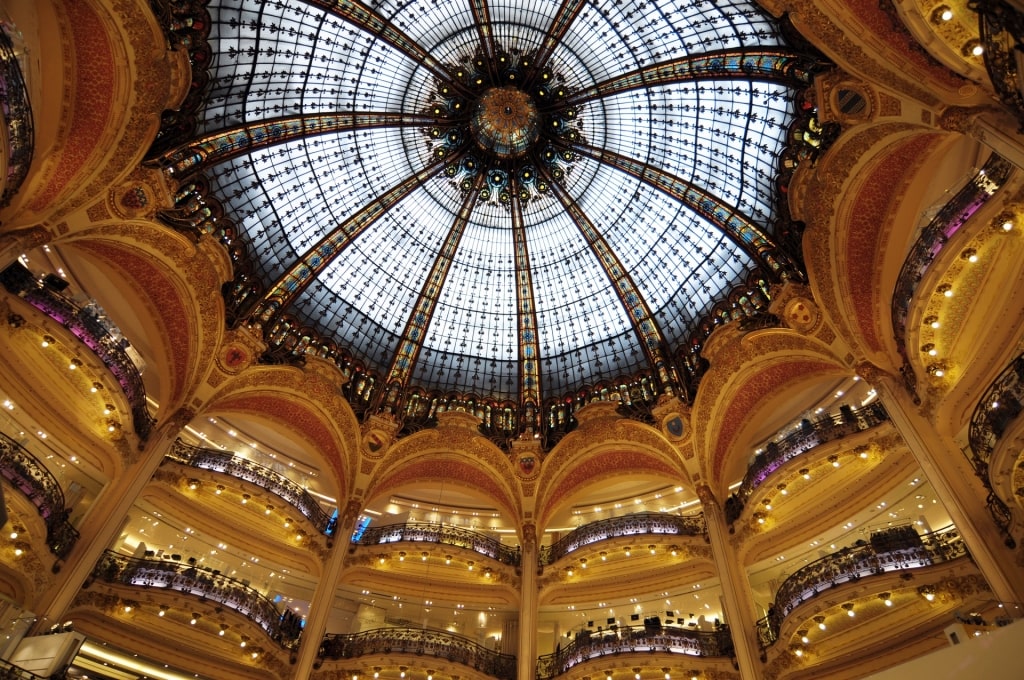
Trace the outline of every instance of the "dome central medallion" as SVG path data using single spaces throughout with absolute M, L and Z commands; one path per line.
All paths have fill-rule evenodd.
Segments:
M 492 61 L 480 51 L 449 66 L 450 80 L 438 79 L 427 112 L 437 118 L 437 123 L 424 130 L 432 157 L 445 160 L 441 176 L 464 194 L 475 191 L 479 200 L 509 206 L 514 198 L 524 205 L 550 195 L 551 183 L 563 183 L 580 155 L 572 147 L 586 142 L 580 115 L 583 106 L 573 102 L 563 76 L 549 66 L 536 67 L 530 54 L 503 51 Z
M 524 156 L 540 135 L 540 117 L 536 107 L 529 95 L 515 87 L 496 87 L 485 91 L 478 101 L 470 121 L 472 136 L 478 147 L 501 158 L 518 158 Z

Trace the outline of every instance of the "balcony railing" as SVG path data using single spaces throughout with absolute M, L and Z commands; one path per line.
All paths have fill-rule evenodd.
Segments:
M 520 552 L 518 548 L 505 545 L 496 539 L 481 533 L 452 525 L 414 522 L 415 523 L 395 524 L 367 528 L 358 539 L 353 541 L 353 545 L 368 546 L 406 541 L 411 542 L 422 542 L 443 544 L 468 549 L 506 564 L 516 566 L 520 564 Z
M 932 263 L 949 240 L 995 193 L 1007 180 L 1014 168 L 1013 164 L 993 153 L 982 169 L 945 204 L 921 231 L 906 258 L 899 274 L 893 295 L 891 314 L 895 338 L 899 352 L 906 363 L 908 354 L 906 346 L 906 327 L 910 306 L 917 287 Z M 908 383 L 908 387 L 914 387 L 916 381 L 907 364 L 904 368 L 904 378 Z
M 804 420 L 798 430 L 780 440 L 767 444 L 765 452 L 755 457 L 736 492 L 726 501 L 725 508 L 726 520 L 731 523 L 738 519 L 751 493 L 763 483 L 768 476 L 788 461 L 818 446 L 844 437 L 850 434 L 875 427 L 888 420 L 889 416 L 879 401 L 857 410 L 844 406 L 837 414 L 829 414 L 814 421 Z
M 904 527 L 902 531 L 880 533 L 872 536 L 871 543 L 848 547 L 821 558 L 801 568 L 783 582 L 776 594 L 774 604 L 767 615 L 757 622 L 757 635 L 761 648 L 767 648 L 777 640 L 782 624 L 789 613 L 799 605 L 840 584 L 856 581 L 863 577 L 924 567 L 953 560 L 967 555 L 966 547 L 956 527 L 949 527 L 929 534 L 919 535 L 910 527 Z
M 58 481 L 39 460 L 7 435 L 0 433 L 0 473 L 35 505 L 47 528 L 47 544 L 52 552 L 59 558 L 65 558 L 79 538 L 79 532 L 68 522 L 68 513 L 63 492 Z
M 664 626 L 653 621 L 647 625 L 618 627 L 596 632 L 583 631 L 568 645 L 554 653 L 539 657 L 536 672 L 537 680 L 548 680 L 564 673 L 576 665 L 601 657 L 625 653 L 656 652 L 706 657 L 728 657 L 733 655 L 733 644 L 728 626 L 721 626 L 715 631 L 704 631 L 674 626 Z
M 288 610 L 280 611 L 271 600 L 242 581 L 205 568 L 175 561 L 133 558 L 106 550 L 93 571 L 93 577 L 107 583 L 150 588 L 161 588 L 190 594 L 203 599 L 216 602 L 241 614 L 262 628 L 271 639 L 285 648 L 293 648 L 297 645 L 301 631 L 301 620 Z
M 27 176 L 34 153 L 34 133 L 32 109 L 27 89 L 16 54 L 14 45 L 7 33 L 0 26 L 0 104 L 7 140 L 6 176 L 0 184 L 4 190 L 0 194 L 0 208 L 6 207 L 17 192 Z
M 486 675 L 503 680 L 514 680 L 516 676 L 517 661 L 513 655 L 501 654 L 490 650 L 465 637 L 443 631 L 402 627 L 376 629 L 353 634 L 329 634 L 324 637 L 318 655 L 320 660 L 331 660 L 355 658 L 363 656 L 401 653 L 430 656 L 471 667 Z
M 689 515 L 675 515 L 663 513 L 638 513 L 601 520 L 579 527 L 549 546 L 541 546 L 539 553 L 539 561 L 541 565 L 549 565 L 568 554 L 587 545 L 615 537 L 656 534 L 665 535 L 694 536 L 707 536 L 707 528 L 703 513 Z
M 192 446 L 178 439 L 171 446 L 166 458 L 191 467 L 219 472 L 251 483 L 279 497 L 291 505 L 312 523 L 320 533 L 329 536 L 333 535 L 336 525 L 336 519 L 327 513 L 305 488 L 284 475 L 230 452 Z
M 1024 38 L 1024 13 L 1005 0 L 970 0 L 967 7 L 979 13 L 979 32 L 982 43 L 985 65 L 991 82 L 1002 103 L 1007 106 L 1017 119 L 1021 130 L 1024 130 L 1024 84 L 1022 80 L 1020 46 Z
M 42 676 L 39 676 L 31 672 L 13 664 L 9 661 L 0 659 L 0 680 L 42 680 Z
M 971 452 L 971 460 L 977 475 L 989 491 L 987 505 L 996 524 L 1003 533 L 1008 547 L 1015 548 L 1016 542 L 1010 531 L 1012 519 L 1010 508 L 993 492 L 989 471 L 989 464 L 991 453 L 1006 431 L 1021 413 L 1024 399 L 1024 354 L 1021 354 L 997 376 L 979 401 L 972 415 L 969 427 L 968 440 Z
M 155 423 L 148 409 L 145 390 L 140 371 L 125 350 L 125 340 L 112 334 L 105 323 L 88 308 L 81 308 L 71 300 L 37 281 L 30 271 L 19 263 L 15 262 L 0 272 L 0 282 L 10 293 L 18 295 L 31 305 L 62 325 L 89 347 L 111 372 L 123 390 L 130 406 L 135 430 L 141 440 L 147 439 Z

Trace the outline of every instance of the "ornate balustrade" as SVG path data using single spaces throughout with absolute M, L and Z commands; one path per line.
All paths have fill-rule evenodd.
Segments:
M 294 648 L 298 643 L 301 631 L 301 621 L 288 610 L 280 611 L 270 599 L 240 580 L 221 574 L 217 571 L 178 562 L 165 560 L 132 558 L 107 550 L 96 565 L 92 577 L 108 583 L 147 588 L 161 588 L 190 594 L 202 599 L 217 602 L 241 614 L 261 627 L 271 639 L 286 648 Z
M 727 657 L 733 655 L 733 644 L 728 626 L 720 626 L 716 631 L 705 631 L 673 626 L 663 626 L 659 623 L 654 625 L 615 627 L 597 632 L 583 631 L 568 645 L 555 652 L 538 658 L 536 674 L 538 680 L 546 680 L 562 674 L 577 665 L 602 656 L 636 652 L 660 652 L 705 657 Z
M 268 468 L 229 452 L 193 446 L 178 439 L 174 442 L 166 455 L 167 459 L 195 468 L 216 471 L 249 482 L 274 494 L 291 505 L 314 525 L 318 531 L 327 536 L 333 535 L 336 525 L 336 519 L 326 513 L 321 505 L 300 485 L 287 477 Z
M 837 414 L 828 414 L 814 421 L 804 420 L 798 430 L 780 440 L 769 443 L 764 453 L 755 457 L 736 492 L 727 499 L 724 509 L 727 521 L 731 523 L 738 519 L 751 493 L 763 483 L 768 476 L 788 461 L 818 446 L 844 437 L 850 434 L 875 427 L 888 420 L 889 416 L 879 401 L 857 410 L 844 406 Z
M 63 492 L 58 481 L 39 460 L 7 435 L 0 433 L 0 472 L 14 487 L 20 491 L 35 505 L 47 528 L 47 544 L 52 552 L 59 558 L 65 558 L 79 538 L 79 532 L 68 522 L 68 513 Z
M 482 673 L 501 680 L 515 680 L 517 659 L 511 655 L 494 652 L 465 637 L 443 631 L 402 627 L 376 629 L 353 634 L 329 634 L 324 637 L 318 656 L 321 661 L 327 659 L 345 659 L 371 655 L 402 653 L 431 656 L 474 668 Z
M 896 533 L 898 540 L 877 540 L 873 537 L 872 542 L 842 549 L 808 564 L 786 579 L 776 592 L 774 604 L 767 615 L 756 623 L 758 640 L 761 648 L 767 648 L 776 641 L 786 616 L 801 604 L 840 584 L 856 581 L 863 577 L 924 567 L 953 560 L 967 555 L 966 547 L 956 527 L 949 527 L 929 534 L 917 535 L 910 526 L 908 531 Z M 890 532 L 882 532 L 884 538 Z
M 989 475 L 989 462 L 991 453 L 1007 429 L 1021 413 L 1024 399 L 1024 353 L 1007 366 L 992 383 L 979 401 L 972 415 L 969 427 L 968 438 L 972 463 L 978 476 L 989 491 L 987 505 L 996 524 L 1003 533 L 1008 546 L 1015 547 L 1016 541 L 1009 532 L 1012 519 L 1009 507 L 993 492 Z
M 3 178 L 3 190 L 0 194 L 0 208 L 6 207 L 17 192 L 27 176 L 34 153 L 34 129 L 32 111 L 27 88 L 17 58 L 13 42 L 4 30 L 0 27 L 0 105 L 5 123 L 2 127 L 7 139 L 6 177 Z
M 897 348 L 904 360 L 903 377 L 911 391 L 915 390 L 916 380 L 907 360 L 906 337 L 906 325 L 911 302 L 918 285 L 949 239 L 987 202 L 1009 177 L 1014 167 L 1012 163 L 993 153 L 982 169 L 945 204 L 921 231 L 906 258 L 899 274 L 892 299 L 891 315 Z
M 996 93 L 1000 100 L 1010 109 L 1024 130 L 1024 87 L 1020 66 L 1020 51 L 1024 36 L 1024 13 L 1004 0 L 969 0 L 968 7 L 979 13 L 979 32 L 982 43 L 985 66 Z
M 138 368 L 125 351 L 126 343 L 124 339 L 111 333 L 108 326 L 90 309 L 80 307 L 71 300 L 37 281 L 30 271 L 16 261 L 0 273 L 0 283 L 10 292 L 19 296 L 31 305 L 62 325 L 83 342 L 108 368 L 123 390 L 130 406 L 135 431 L 141 440 L 147 439 L 155 423 L 148 409 L 144 385 Z
M 518 566 L 521 558 L 519 549 L 504 545 L 499 540 L 475 531 L 451 525 L 413 522 L 414 523 L 394 524 L 367 528 L 358 539 L 353 541 L 354 545 L 367 546 L 393 543 L 403 541 L 437 543 L 468 549 L 506 564 Z
M 568 554 L 584 546 L 607 539 L 624 536 L 655 534 L 689 536 L 706 536 L 708 531 L 703 513 L 688 515 L 675 515 L 663 513 L 637 513 L 628 515 L 601 520 L 579 527 L 549 546 L 541 546 L 539 553 L 539 561 L 541 565 L 549 565 Z
M 6 660 L 0 659 L 0 680 L 42 680 L 42 677 L 13 664 Z

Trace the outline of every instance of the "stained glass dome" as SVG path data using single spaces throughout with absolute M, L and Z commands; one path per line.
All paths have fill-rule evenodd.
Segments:
M 628 384 L 643 375 L 654 392 L 677 392 L 693 367 L 696 330 L 724 300 L 744 313 L 765 309 L 768 284 L 795 270 L 775 226 L 779 157 L 786 145 L 812 60 L 788 44 L 777 22 L 751 2 L 650 0 L 388 0 L 363 3 L 347 0 L 210 0 L 202 29 L 209 50 L 193 54 L 194 66 L 207 74 L 187 140 L 161 148 L 158 161 L 189 190 L 201 185 L 200 199 L 219 202 L 240 267 L 228 304 L 245 320 L 294 353 L 321 351 L 371 377 L 378 405 L 397 394 L 464 395 L 512 406 L 519 418 L 592 386 Z

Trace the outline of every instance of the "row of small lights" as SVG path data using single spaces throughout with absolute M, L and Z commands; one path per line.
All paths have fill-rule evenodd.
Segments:
M 767 521 L 767 515 L 761 511 L 756 511 L 752 516 L 757 524 L 762 525 Z M 833 468 L 837 468 L 841 467 L 840 458 L 838 454 L 830 454 L 827 460 Z M 869 455 L 867 448 L 860 448 L 855 451 L 857 459 L 867 459 Z M 811 480 L 810 468 L 801 468 L 797 473 L 805 480 Z M 783 483 L 779 483 L 776 488 L 782 496 L 789 495 L 789 490 L 787 484 Z M 761 501 L 765 511 L 773 510 L 774 506 L 771 498 L 766 498 Z
M 393 559 L 390 555 L 380 554 L 378 557 L 378 565 L 385 565 L 389 559 Z M 397 562 L 404 562 L 409 555 L 404 551 L 400 551 L 397 555 Z M 484 567 L 481 573 L 486 578 L 490 578 L 493 574 L 491 567 Z M 476 566 L 475 562 L 471 560 L 466 562 L 467 570 L 474 571 Z M 420 553 L 420 562 L 426 562 L 429 557 L 429 553 L 425 551 Z M 453 560 L 452 555 L 448 554 L 444 556 L 445 565 L 451 565 Z
M 188 488 L 193 491 L 198 491 L 203 485 L 202 481 L 192 478 L 187 480 Z M 303 528 L 296 531 L 294 538 L 297 542 L 301 542 L 309 536 Z M 250 493 L 242 493 L 240 501 L 241 505 L 248 505 L 252 497 Z M 275 507 L 270 504 L 266 504 L 262 514 L 269 517 L 273 514 Z M 214 495 L 221 495 L 227 488 L 221 484 L 216 484 L 214 491 Z M 283 524 L 284 528 L 291 529 L 293 521 L 290 517 L 285 517 Z
M 952 8 L 947 5 L 940 5 L 932 11 L 931 16 L 933 22 L 940 25 L 950 22 L 955 16 Z M 980 57 L 984 52 L 984 48 L 979 39 L 971 39 L 966 42 L 962 49 L 963 56 L 971 56 Z
M 191 612 L 189 620 L 189 625 L 196 626 L 202 618 L 201 614 L 197 612 Z M 216 633 L 218 637 L 225 637 L 230 627 L 228 623 L 221 623 Z M 170 609 L 169 605 L 160 604 L 157 613 L 157 617 L 165 617 Z M 247 648 L 250 640 L 248 635 L 240 635 L 239 647 L 243 649 Z M 123 605 L 122 610 L 126 615 L 130 613 L 139 606 L 135 604 L 127 603 Z M 252 659 L 257 659 L 262 650 L 257 648 L 247 652 Z
M 669 554 L 674 557 L 679 555 L 679 549 L 677 545 L 672 545 L 665 551 Z M 647 550 L 650 555 L 656 555 L 658 550 L 656 545 L 651 545 L 647 546 Z M 631 557 L 633 553 L 632 546 L 628 546 L 623 549 L 623 554 L 627 557 Z M 580 558 L 580 569 L 586 569 L 588 565 L 588 558 Z M 575 565 L 569 565 L 566 569 L 567 575 L 571 577 L 575 572 Z M 601 561 L 606 561 L 608 557 L 607 551 L 601 551 L 599 554 Z
M 116 432 L 121 426 L 117 420 L 109 417 L 116 412 L 116 407 L 109 403 L 105 403 L 102 413 L 107 418 L 107 431 L 111 433 Z M 56 343 L 56 339 L 49 335 L 44 335 L 40 343 L 42 348 L 47 348 Z M 71 359 L 68 366 L 68 370 L 75 371 L 84 365 L 81 360 L 76 357 Z M 102 383 L 94 381 L 90 387 L 90 392 L 95 394 L 104 389 Z M 8 410 L 13 410 L 13 404 L 8 400 L 3 403 Z
M 933 361 L 938 355 L 938 349 L 934 342 L 926 342 L 921 347 L 921 352 L 933 360 L 926 369 L 929 375 L 941 379 L 945 374 L 945 365 L 943 361 Z M 953 297 L 954 293 L 952 285 L 948 283 L 943 283 L 936 287 L 935 293 L 947 298 Z M 968 248 L 960 253 L 960 258 L 969 263 L 976 263 L 978 259 L 977 251 L 972 248 Z M 941 328 L 941 321 L 937 315 L 929 315 L 923 319 L 924 325 L 934 330 Z M 1010 220 L 1005 220 L 1000 223 L 1000 227 L 1003 232 L 1013 231 L 1014 223 Z

